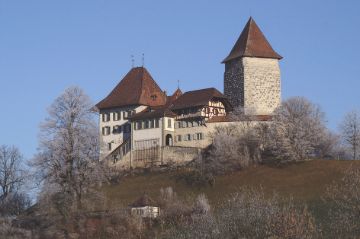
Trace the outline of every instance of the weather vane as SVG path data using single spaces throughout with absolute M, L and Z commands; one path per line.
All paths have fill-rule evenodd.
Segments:
M 132 68 L 134 68 L 134 55 L 131 55 L 131 58 Z

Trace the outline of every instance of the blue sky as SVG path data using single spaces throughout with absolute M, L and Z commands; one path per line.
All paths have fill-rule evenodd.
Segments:
M 84 89 L 95 103 L 106 96 L 131 67 L 131 55 L 135 55 L 135 65 L 141 65 L 141 54 L 145 53 L 145 65 L 161 87 L 169 92 L 175 91 L 178 79 L 183 91 L 208 87 L 216 87 L 222 91 L 224 66 L 220 63 L 229 52 L 251 14 L 276 51 L 285 58 L 281 61 L 282 79 L 282 97 L 303 96 L 320 105 L 326 113 L 329 127 L 336 130 L 337 126 L 346 111 L 360 108 L 359 90 L 360 86 L 360 1 L 310 0 L 295 1 L 283 0 L 234 0 L 160 1 L 72 0 L 53 1 L 49 0 L 0 0 L 0 98 L 1 106 L 0 129 L 0 144 L 17 145 L 28 159 L 37 151 L 39 126 L 46 116 L 46 109 L 63 90 L 70 86 L 77 85 Z

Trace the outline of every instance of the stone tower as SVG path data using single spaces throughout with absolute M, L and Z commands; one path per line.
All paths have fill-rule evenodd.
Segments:
M 281 98 L 281 90 L 279 60 L 283 58 L 275 52 L 253 19 L 250 18 L 236 43 L 227 57 L 222 61 L 225 65 L 224 82 L 224 93 L 228 98 L 234 107 L 243 107 L 246 114 L 263 115 L 271 115 L 275 109 L 280 104 Z

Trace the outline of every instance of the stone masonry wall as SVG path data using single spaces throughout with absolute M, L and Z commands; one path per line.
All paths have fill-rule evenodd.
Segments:
M 245 109 L 254 110 L 256 115 L 268 115 L 273 113 L 276 108 L 280 105 L 281 96 L 280 75 L 280 71 L 279 64 L 277 59 L 257 58 L 244 57 L 243 60 L 244 73 L 245 105 Z
M 226 63 L 225 65 L 224 82 L 224 92 L 225 96 L 227 96 L 232 106 L 237 107 L 244 107 L 244 69 L 242 64 L 242 60 L 239 58 Z
M 281 92 L 280 71 L 279 64 L 277 59 L 260 58 L 250 57 L 245 57 L 236 59 L 226 64 L 224 79 L 224 92 L 227 97 L 229 97 L 230 101 L 235 107 L 239 106 L 244 107 L 247 112 L 259 115 L 267 115 L 272 114 L 274 110 L 278 107 L 281 101 Z

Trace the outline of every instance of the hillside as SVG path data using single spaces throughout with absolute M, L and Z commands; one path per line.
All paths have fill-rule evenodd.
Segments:
M 239 187 L 246 186 L 262 186 L 267 193 L 276 192 L 281 196 L 292 196 L 296 202 L 297 200 L 311 204 L 321 199 L 321 197 L 327 185 L 332 182 L 341 179 L 345 170 L 355 164 L 360 167 L 360 161 L 316 160 L 288 165 L 280 168 L 263 165 L 253 167 L 227 175 L 217 177 L 214 186 L 199 188 L 189 186 L 182 182 L 177 182 L 175 176 L 180 172 L 164 172 L 148 173 L 138 176 L 130 176 L 124 179 L 119 184 L 104 187 L 104 191 L 108 199 L 111 203 L 110 208 L 115 208 L 127 205 L 145 192 L 155 199 L 159 198 L 159 189 L 171 186 L 178 195 L 185 198 L 195 196 L 200 193 L 204 192 L 212 203 L 217 203 L 222 201 L 230 194 L 236 191 Z

